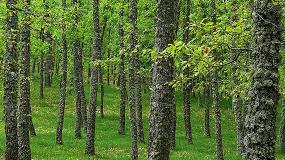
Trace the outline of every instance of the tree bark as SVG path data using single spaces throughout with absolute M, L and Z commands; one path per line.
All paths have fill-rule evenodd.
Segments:
M 96 105 L 98 82 L 98 67 L 96 66 L 92 66 L 91 71 L 91 85 L 90 102 L 89 115 L 87 123 L 87 129 L 86 148 L 86 154 L 90 155 L 94 155 L 95 153 L 94 140 L 95 142 L 95 127 L 96 121 L 95 123 L 96 117 Z M 94 46 L 91 60 L 95 63 L 98 59 L 98 55 L 100 55 L 100 36 L 99 17 L 99 0 L 93 0 L 93 15 L 94 35 Z
M 60 98 L 59 109 L 58 120 L 56 136 L 56 143 L 59 144 L 63 144 L 62 135 L 64 120 L 65 107 L 66 99 L 66 90 L 67 72 L 67 45 L 66 32 L 65 17 L 66 16 L 62 15 L 63 20 L 62 31 L 62 71 L 60 86 Z M 62 0 L 63 13 L 65 13 L 66 9 L 66 0 Z
M 4 98 L 3 96 L 5 126 L 6 142 L 5 159 L 10 160 L 18 160 L 18 149 L 17 126 L 17 107 L 18 85 L 18 67 L 17 62 L 18 58 L 17 51 L 17 44 L 18 26 L 17 5 L 17 0 L 6 0 L 7 13 L 6 18 L 7 16 L 6 40 L 7 38 L 6 47 L 6 53 L 4 59 Z
M 246 133 L 244 138 L 245 148 L 245 159 L 275 159 L 275 151 L 276 133 L 275 129 L 276 115 L 276 109 L 279 98 L 278 88 L 280 75 L 279 74 L 278 69 L 281 63 L 280 48 L 280 44 L 276 43 L 282 41 L 281 34 L 282 36 L 282 25 L 281 21 L 282 17 L 281 12 L 281 6 L 278 6 L 270 0 L 254 0 L 252 9 L 253 13 L 253 19 L 254 25 L 253 29 L 254 35 L 253 60 L 253 76 L 251 84 L 251 89 L 249 93 L 250 103 L 246 111 L 245 128 Z
M 174 59 L 169 57 L 165 57 L 161 58 L 157 58 L 154 62 L 152 66 L 152 70 L 153 78 L 152 83 L 151 104 L 150 127 L 150 136 L 148 154 L 148 159 L 157 160 L 163 159 L 164 160 L 168 160 L 169 158 L 171 135 L 169 131 L 173 124 L 171 118 L 168 118 L 173 116 L 173 111 L 174 88 L 166 83 L 173 81 L 174 77 Z M 155 47 L 156 45 L 157 54 L 162 56 L 165 54 L 170 54 L 167 52 L 162 52 L 166 49 L 168 45 L 173 43 L 175 38 L 176 24 L 176 13 L 175 9 L 177 4 L 177 0 L 162 0 L 158 1 L 157 10 Z
M 30 28 L 30 17 L 29 13 L 30 9 L 30 0 L 25 0 L 23 3 L 23 9 L 28 12 L 26 12 L 24 14 L 22 18 L 21 33 L 21 40 L 20 71 L 19 69 L 20 77 L 20 93 L 19 100 L 20 98 L 18 121 L 18 143 L 19 147 L 18 154 L 18 159 L 21 160 L 30 160 L 31 158 L 30 140 L 29 133 L 30 123 L 33 121 L 30 121 L 31 117 L 30 98 L 30 84 L 29 77 L 30 71 L 29 73 L 30 65 L 30 35 L 31 37 Z
M 118 131 L 119 135 L 125 135 L 125 117 L 127 98 L 126 80 L 125 69 L 125 56 L 124 47 L 125 49 L 124 34 L 125 36 L 123 24 L 121 21 L 119 30 L 120 40 L 120 48 L 121 52 L 120 59 L 119 67 L 120 87 L 120 112 L 119 127 Z M 124 17 L 124 4 L 122 4 L 122 7 L 120 13 L 120 18 L 123 19 Z
M 131 26 L 130 39 L 130 48 L 129 69 L 129 97 L 130 115 L 131 135 L 132 144 L 131 151 L 131 159 L 133 160 L 137 160 L 138 158 L 138 144 L 137 121 L 137 114 L 136 93 L 136 88 L 137 84 L 136 79 L 136 57 L 137 51 L 135 51 L 137 47 L 137 12 L 138 14 L 137 7 L 137 0 L 130 0 L 130 22 Z
M 222 128 L 221 123 L 222 123 L 221 119 L 220 102 L 219 86 L 218 81 L 218 68 L 214 68 L 214 70 L 212 74 L 212 90 L 215 114 L 215 119 L 216 137 L 216 155 L 218 160 L 223 160 L 224 158 L 223 152 L 222 133 Z M 217 32 L 216 31 L 217 21 L 217 15 L 216 0 L 211 0 L 211 7 L 212 17 L 212 21 L 214 25 L 213 33 Z M 218 53 L 215 49 L 214 51 L 213 49 L 214 61 L 217 61 L 218 59 Z M 215 42 L 215 35 L 213 35 L 214 40 Z
M 204 101 L 205 105 L 204 103 L 205 110 L 204 113 L 205 111 L 204 124 L 204 132 L 206 136 L 206 137 L 210 138 L 211 137 L 210 120 L 210 110 L 211 102 L 210 97 L 211 99 L 210 94 L 210 86 L 208 78 L 206 78 L 206 83 L 204 87 Z
M 191 80 L 187 80 L 183 85 L 183 93 L 184 111 L 184 115 L 185 133 L 187 141 L 189 144 L 193 144 L 192 135 L 191 115 L 191 100 L 190 96 L 191 90 Z M 185 16 L 184 21 L 183 36 L 183 40 L 185 44 L 188 44 L 189 42 L 189 35 L 190 11 L 190 5 L 191 1 L 189 0 L 185 0 L 184 9 L 184 14 Z M 187 77 L 188 79 L 190 76 L 190 68 L 188 67 L 183 70 L 183 75 Z M 187 60 L 188 58 L 186 54 L 184 56 L 184 60 Z

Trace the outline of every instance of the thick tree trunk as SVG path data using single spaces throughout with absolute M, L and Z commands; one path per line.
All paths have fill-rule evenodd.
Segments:
M 125 117 L 127 98 L 126 80 L 125 69 L 125 56 L 124 47 L 125 49 L 124 34 L 125 36 L 123 24 L 121 21 L 120 26 L 119 32 L 120 38 L 120 47 L 121 51 L 119 67 L 120 87 L 120 112 L 119 127 L 118 131 L 119 135 L 125 135 Z M 124 15 L 124 4 L 122 4 L 122 7 L 120 13 L 120 18 L 123 19 Z
M 245 159 L 268 159 L 272 160 L 275 159 L 276 125 L 275 127 L 276 117 L 276 108 L 279 98 L 278 85 L 280 74 L 277 72 L 281 62 L 281 57 L 279 51 L 281 45 L 275 42 L 281 42 L 282 31 L 281 18 L 282 18 L 281 11 L 281 6 L 277 6 L 270 0 L 253 0 L 253 7 L 254 36 L 253 59 L 253 70 L 252 87 L 249 93 L 250 103 L 248 107 L 247 107 L 245 123 L 245 136 L 244 140 L 245 146 Z
M 62 72 L 60 86 L 60 98 L 59 109 L 58 120 L 56 136 L 56 143 L 59 144 L 63 144 L 62 135 L 64 120 L 65 107 L 66 99 L 66 90 L 67 72 L 67 47 L 66 30 L 66 26 L 64 22 L 63 21 L 62 32 Z M 63 13 L 65 13 L 66 9 L 66 0 L 62 0 Z M 62 17 L 64 21 L 65 19 L 64 14 Z
M 22 22 L 21 29 L 22 27 L 21 38 L 21 42 L 20 71 L 19 69 L 20 77 L 20 93 L 19 100 L 20 98 L 18 121 L 18 143 L 19 147 L 18 154 L 18 159 L 21 160 L 30 160 L 31 158 L 30 139 L 29 134 L 29 130 L 31 121 L 30 94 L 30 83 L 29 78 L 30 70 L 29 72 L 30 66 L 30 35 L 31 37 L 30 28 L 30 16 L 28 12 L 30 11 L 30 0 L 25 0 L 23 3 L 23 7 L 26 11 L 22 18 Z
M 17 73 L 18 75 L 17 54 L 17 42 L 18 26 L 17 5 L 17 0 L 6 0 L 7 12 L 7 17 L 6 40 L 7 38 L 6 47 L 6 53 L 4 59 L 4 96 L 3 98 L 4 110 L 6 142 L 5 159 L 8 160 L 18 160 L 18 149 L 17 126 L 17 108 L 18 86 L 18 78 Z
M 152 68 L 153 79 L 152 82 L 151 104 L 150 127 L 150 137 L 148 153 L 148 158 L 154 160 L 161 160 L 159 159 L 168 160 L 169 156 L 171 141 L 171 133 L 169 131 L 173 124 L 171 119 L 173 115 L 173 106 L 174 108 L 173 100 L 175 96 L 173 87 L 168 85 L 167 83 L 173 81 L 174 75 L 174 59 L 169 57 L 165 57 L 161 58 L 157 58 L 154 62 Z M 175 38 L 176 24 L 176 18 L 175 9 L 177 4 L 177 0 L 162 0 L 158 2 L 157 8 L 156 33 L 155 45 L 157 50 L 157 54 L 163 56 L 163 54 L 169 54 L 162 52 L 166 49 L 168 45 L 173 43 Z
M 96 121 L 95 123 L 96 117 L 96 108 L 98 81 L 98 67 L 96 66 L 97 67 L 92 66 L 91 71 L 91 85 L 90 102 L 89 115 L 87 123 L 87 129 L 86 148 L 86 154 L 90 155 L 94 155 L 95 153 L 94 140 L 95 142 L 95 127 Z M 100 36 L 99 17 L 99 0 L 93 0 L 93 14 L 94 34 L 94 46 L 91 60 L 94 62 L 98 60 L 98 56 L 100 55 Z
M 137 114 L 136 93 L 136 86 L 138 85 L 136 81 L 136 54 L 137 54 L 135 50 L 137 46 L 137 11 L 137 0 L 130 0 L 130 22 L 131 26 L 130 39 L 130 53 L 131 51 L 129 62 L 129 97 L 130 115 L 131 135 L 132 144 L 131 151 L 131 159 L 133 160 L 137 160 L 138 158 L 138 144 L 137 121 Z

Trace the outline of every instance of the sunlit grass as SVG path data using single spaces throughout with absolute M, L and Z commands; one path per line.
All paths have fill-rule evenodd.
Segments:
M 31 141 L 32 155 L 33 159 L 54 159 L 58 160 L 73 159 L 100 159 L 105 160 L 109 159 L 126 160 L 130 159 L 130 146 L 129 121 L 129 115 L 127 115 L 127 134 L 124 136 L 117 135 L 119 114 L 119 89 L 113 86 L 105 86 L 105 117 L 103 120 L 97 113 L 96 126 L 96 156 L 92 157 L 85 156 L 85 138 L 79 140 L 74 138 L 75 118 L 75 114 L 74 95 L 71 87 L 69 90 L 66 105 L 66 110 L 63 134 L 63 145 L 55 145 L 55 134 L 57 122 L 57 118 L 59 95 L 58 78 L 56 78 L 52 88 L 45 88 L 45 100 L 39 100 L 39 83 L 33 80 L 32 87 L 32 102 L 33 118 L 37 133 L 37 137 L 32 137 Z M 203 133 L 204 115 L 204 108 L 198 107 L 195 98 L 192 99 L 192 110 L 193 137 L 194 145 L 188 145 L 185 139 L 184 132 L 182 108 L 182 95 L 177 93 L 177 143 L 177 147 L 171 153 L 171 159 L 184 160 L 210 160 L 215 159 L 215 146 L 214 121 L 213 108 L 211 111 L 211 138 L 206 138 Z M 242 158 L 236 152 L 235 124 L 229 101 L 230 100 L 222 100 L 222 120 L 223 138 L 225 157 L 226 160 L 237 160 Z M 146 136 L 148 136 L 149 94 L 144 94 L 143 101 L 144 127 Z M 0 118 L 0 159 L 4 158 L 5 141 L 4 130 L 4 123 L 3 118 Z M 147 159 L 147 144 L 139 144 L 139 159 Z M 86 82 L 85 90 L 87 99 L 89 99 L 89 87 Z M 277 159 L 285 159 L 281 156 L 279 146 L 277 148 Z M 0 116 L 3 117 L 2 97 L 0 100 Z M 127 106 L 127 114 L 130 109 Z M 146 141 L 149 139 L 146 137 Z M 3 90 L 1 85 L 1 90 Z

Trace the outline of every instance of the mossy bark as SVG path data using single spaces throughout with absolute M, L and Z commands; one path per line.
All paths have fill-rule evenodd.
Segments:
M 281 62 L 280 49 L 280 44 L 282 32 L 281 21 L 282 17 L 281 12 L 281 7 L 276 5 L 270 0 L 254 0 L 252 9 L 253 13 L 253 20 L 254 24 L 253 31 L 254 36 L 253 57 L 253 76 L 251 84 L 251 89 L 249 93 L 250 102 L 246 110 L 245 129 L 245 136 L 244 140 L 245 148 L 245 159 L 268 159 L 272 160 L 275 159 L 276 127 L 275 123 L 276 121 L 276 109 L 279 98 L 279 94 L 278 89 L 280 76 L 278 70 Z

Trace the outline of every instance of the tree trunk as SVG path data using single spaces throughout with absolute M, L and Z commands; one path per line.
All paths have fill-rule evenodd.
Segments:
M 206 136 L 206 137 L 210 138 L 211 137 L 210 120 L 210 110 L 211 102 L 210 97 L 211 99 L 210 94 L 210 86 L 208 78 L 206 78 L 206 83 L 204 87 L 204 101 L 205 105 L 204 103 L 205 110 L 204 113 L 205 111 L 204 124 L 204 132 Z
M 191 116 L 191 100 L 190 96 L 191 90 L 191 80 L 187 80 L 183 85 L 183 93 L 184 111 L 184 119 L 186 138 L 188 143 L 191 144 L 193 143 L 192 139 L 192 135 Z M 183 36 L 183 40 L 185 44 L 188 44 L 189 42 L 189 35 L 190 11 L 190 0 L 186 0 L 184 6 L 184 14 L 185 16 L 184 21 Z M 188 67 L 183 70 L 183 75 L 184 75 L 188 78 L 190 78 L 190 67 L 189 69 Z M 186 54 L 184 56 L 184 60 L 187 60 L 188 58 Z
M 173 120 L 171 120 L 173 115 L 173 106 L 174 108 L 173 100 L 175 96 L 173 87 L 166 83 L 173 81 L 174 77 L 174 59 L 170 57 L 165 57 L 161 58 L 157 58 L 154 62 L 152 68 L 153 79 L 152 82 L 151 105 L 150 126 L 150 139 L 148 153 L 148 159 L 159 160 L 159 159 L 168 160 L 169 156 L 171 141 L 171 133 L 169 131 L 173 124 Z M 163 54 L 170 54 L 167 52 L 163 52 L 168 46 L 168 45 L 173 43 L 175 38 L 176 24 L 176 18 L 175 9 L 177 4 L 177 0 L 162 0 L 158 1 L 157 10 L 157 14 L 155 44 L 157 50 L 157 54 L 163 56 Z
M 101 118 L 104 118 L 104 85 L 103 76 L 104 74 L 103 69 L 101 64 L 99 67 L 99 75 L 100 91 L 100 99 L 101 97 L 100 103 L 101 101 L 100 108 L 100 114 Z M 100 42 L 100 45 L 102 51 L 103 45 L 105 32 L 107 24 L 107 16 L 104 16 L 103 26 L 102 31 Z M 102 60 L 103 60 L 103 52 L 100 52 L 99 59 Z
M 35 73 L 36 67 L 37 58 L 34 58 L 33 60 L 32 69 L 32 73 Z
M 284 155 L 285 151 L 285 101 L 283 97 L 282 102 L 282 110 L 281 119 L 280 134 L 280 143 L 281 151 Z
M 40 64 L 40 98 L 43 99 L 44 97 L 44 56 L 42 51 L 40 58 L 41 59 Z
M 123 24 L 121 21 L 119 30 L 120 40 L 120 49 L 121 51 L 119 67 L 120 87 L 120 114 L 119 125 L 119 129 L 118 131 L 119 135 L 125 135 L 125 115 L 127 96 L 126 82 L 125 67 L 125 56 L 124 47 L 125 49 L 124 34 L 125 36 Z M 124 15 L 124 4 L 122 4 L 122 7 L 120 13 L 120 18 L 123 19 Z
M 143 120 L 143 114 L 142 97 L 141 80 L 141 76 L 138 71 L 136 76 L 137 80 L 136 92 L 137 102 L 137 108 L 138 106 L 137 110 L 138 124 L 138 138 L 140 142 L 144 143 L 145 141 L 144 137 Z M 137 69 L 141 68 L 140 67 L 139 60 L 136 61 L 138 61 L 138 65 Z
M 90 102 L 89 115 L 87 123 L 87 129 L 86 148 L 86 154 L 90 155 L 94 155 L 95 153 L 94 140 L 95 142 L 95 130 L 96 110 L 96 105 L 98 82 L 98 67 L 96 66 L 97 67 L 92 66 L 91 71 L 91 85 Z M 94 34 L 94 46 L 91 60 L 95 63 L 98 59 L 99 54 L 100 56 L 100 36 L 99 17 L 99 0 L 93 0 L 93 14 Z
M 275 129 L 276 113 L 276 109 L 279 98 L 278 85 L 280 74 L 277 72 L 281 62 L 281 57 L 279 52 L 280 48 L 280 44 L 274 42 L 282 42 L 282 33 L 281 12 L 281 6 L 278 6 L 270 0 L 255 0 L 253 3 L 253 14 L 254 29 L 253 27 L 254 35 L 253 58 L 253 75 L 250 93 L 249 91 L 250 103 L 246 111 L 245 128 L 246 133 L 244 138 L 245 148 L 245 159 L 275 159 L 275 151 L 276 133 Z
M 136 99 L 136 86 L 138 85 L 136 81 L 136 56 L 137 52 L 135 51 L 137 43 L 137 12 L 138 14 L 137 7 L 137 0 L 130 0 L 130 22 L 131 26 L 130 39 L 130 52 L 131 52 L 129 60 L 129 97 L 130 115 L 131 135 L 132 144 L 131 151 L 131 159 L 133 160 L 137 160 L 138 158 L 138 148 L 137 144 L 138 139 L 137 126 L 137 116 L 136 112 L 137 108 Z
M 64 21 L 63 21 L 62 32 L 62 72 L 60 86 L 60 98 L 59 109 L 58 122 L 56 136 L 56 143 L 59 144 L 63 144 L 62 135 L 64 120 L 65 107 L 66 99 L 66 90 L 67 72 L 67 47 L 66 30 L 66 26 Z M 63 13 L 65 13 L 66 9 L 66 0 L 62 0 Z M 65 16 L 63 14 L 62 16 L 63 20 L 64 20 L 65 20 Z
M 212 74 L 212 90 L 215 114 L 215 119 L 216 137 L 216 155 L 218 160 L 223 160 L 224 158 L 223 152 L 222 133 L 221 119 L 220 102 L 219 86 L 218 79 L 218 69 L 216 68 L 214 68 L 214 70 Z M 212 21 L 214 25 L 213 33 L 217 32 L 216 31 L 217 19 L 217 15 L 216 0 L 211 0 L 211 7 L 212 17 Z M 215 61 L 219 60 L 218 59 L 218 54 L 216 50 L 213 50 L 214 60 Z M 213 35 L 213 39 L 215 40 L 215 35 Z
M 27 12 L 25 12 L 22 18 L 22 22 L 21 29 L 22 27 L 21 38 L 21 42 L 20 71 L 19 69 L 20 75 L 20 91 L 19 100 L 20 98 L 18 121 L 18 143 L 19 147 L 18 154 L 18 159 L 21 160 L 30 160 L 31 158 L 30 140 L 29 133 L 31 115 L 30 100 L 30 84 L 29 80 L 30 58 L 30 21 L 30 17 L 29 13 L 30 9 L 30 0 L 25 0 L 23 4 L 23 7 Z
M 17 54 L 17 43 L 18 23 L 17 8 L 16 10 L 17 4 L 17 0 L 6 0 L 7 12 L 7 17 L 6 40 L 7 38 L 6 47 L 6 53 L 4 59 L 4 66 L 5 64 L 4 71 L 4 96 L 3 98 L 4 110 L 6 142 L 5 159 L 8 160 L 18 160 L 18 153 L 17 122 L 17 108 L 18 86 L 18 78 L 17 73 L 18 75 Z

